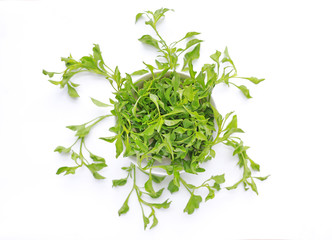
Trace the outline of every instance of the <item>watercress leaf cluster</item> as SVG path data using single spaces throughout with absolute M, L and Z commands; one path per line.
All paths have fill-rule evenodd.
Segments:
M 235 189 L 242 184 L 245 190 L 250 189 L 258 194 L 257 186 L 254 179 L 265 181 L 268 177 L 253 176 L 260 171 L 260 165 L 250 158 L 247 152 L 248 148 L 238 135 L 244 132 L 238 125 L 237 115 L 231 112 L 223 116 L 219 113 L 211 97 L 215 85 L 220 84 L 237 87 L 247 99 L 252 97 L 247 86 L 237 84 L 238 79 L 247 80 L 255 85 L 265 80 L 254 77 L 240 77 L 227 47 L 222 51 L 217 50 L 210 56 L 210 60 L 200 68 L 195 67 L 195 60 L 200 58 L 202 40 L 197 38 L 200 33 L 193 31 L 183 34 L 179 40 L 167 43 L 158 30 L 159 21 L 172 9 L 162 8 L 157 10 L 138 13 L 135 20 L 144 19 L 146 25 L 153 29 L 153 35 L 144 34 L 138 40 L 142 43 L 153 47 L 159 53 L 153 63 L 143 62 L 144 68 L 140 68 L 130 74 L 122 72 L 117 65 L 113 70 L 105 64 L 99 45 L 95 44 L 90 55 L 76 60 L 71 56 L 61 59 L 65 64 L 66 69 L 62 72 L 49 72 L 43 69 L 43 74 L 51 78 L 50 82 L 63 88 L 67 87 L 70 97 L 79 97 L 76 89 L 79 85 L 71 81 L 73 77 L 82 72 L 90 72 L 105 77 L 114 91 L 107 104 L 92 97 L 92 102 L 98 107 L 106 108 L 107 114 L 96 118 L 84 124 L 66 126 L 75 133 L 76 141 L 69 147 L 58 146 L 54 151 L 71 156 L 74 165 L 58 168 L 57 174 L 75 174 L 77 169 L 86 166 L 96 179 L 105 179 L 100 173 L 107 165 L 105 159 L 92 153 L 87 147 L 85 141 L 94 126 L 104 119 L 113 116 L 116 120 L 115 125 L 109 128 L 109 132 L 99 139 L 115 145 L 115 158 L 122 156 L 137 158 L 137 165 L 132 164 L 122 168 L 126 173 L 125 177 L 112 180 L 113 187 L 123 186 L 131 182 L 132 187 L 117 213 L 121 215 L 128 212 L 131 195 L 136 195 L 142 214 L 144 229 L 148 227 L 153 228 L 158 224 L 156 209 L 168 209 L 172 201 L 165 199 L 156 203 L 156 199 L 162 198 L 166 187 L 157 187 L 168 178 L 167 189 L 172 194 L 183 188 L 189 192 L 189 199 L 183 211 L 189 214 L 195 213 L 202 202 L 213 199 L 217 191 L 221 190 L 225 180 L 225 174 L 211 176 L 200 185 L 196 186 L 187 182 L 183 177 L 187 175 L 192 176 L 205 171 L 203 163 L 216 157 L 215 146 L 221 143 L 231 148 L 243 175 L 238 181 L 225 189 Z M 146 177 L 145 184 L 139 184 L 136 179 L 137 171 L 141 171 Z M 169 176 L 155 176 L 152 171 L 157 168 L 162 170 Z M 133 77 L 151 73 L 134 82 Z M 204 189 L 206 195 L 200 195 L 198 189 Z M 52 79 L 57 75 L 61 78 L 57 81 Z

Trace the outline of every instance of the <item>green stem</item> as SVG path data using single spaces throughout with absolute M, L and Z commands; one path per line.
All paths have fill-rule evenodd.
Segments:
M 109 114 L 110 115 L 108 115 L 101 116 L 95 119 L 99 119 L 97 121 L 90 125 L 90 127 L 94 126 L 95 125 L 99 122 L 108 117 L 113 116 Z
M 111 115 L 102 115 L 104 116 L 100 116 L 93 119 L 81 125 L 86 125 L 96 120 L 96 119 L 103 118 L 104 119 L 106 117 L 113 116 Z
M 86 146 L 84 139 L 83 140 L 83 144 L 85 149 L 91 154 L 93 153 L 90 151 L 89 150 Z
M 181 182 L 191 195 L 193 195 L 194 191 L 190 191 L 190 189 L 186 182 L 185 182 L 183 178 L 179 177 L 179 178 Z
M 84 165 L 85 165 L 84 160 L 83 153 L 82 152 L 82 148 L 84 140 L 84 137 L 79 139 L 81 139 L 80 147 L 80 151 L 79 154 L 81 161 L 80 167 Z
M 144 210 L 142 204 L 142 199 L 139 197 L 140 193 L 139 195 L 139 190 L 137 186 L 135 184 L 135 190 L 137 195 L 138 201 L 140 205 L 143 217 L 144 215 L 145 217 L 144 213 Z
M 114 75 L 114 71 L 110 68 L 104 63 L 104 64 Z
M 72 148 L 77 142 L 80 138 L 76 138 L 78 139 L 68 148 Z
M 166 43 L 166 42 L 161 36 L 157 30 L 155 25 L 155 23 L 153 28 L 155 32 L 159 38 L 161 42 L 165 48 L 165 49 L 167 53 L 165 54 L 164 52 L 165 56 L 165 57 L 168 62 L 170 66 L 170 68 L 173 68 L 171 60 L 171 55 L 170 50 L 167 44 Z

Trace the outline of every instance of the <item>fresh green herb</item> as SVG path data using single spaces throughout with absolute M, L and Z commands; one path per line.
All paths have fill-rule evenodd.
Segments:
M 188 202 L 183 211 L 192 214 L 201 204 L 203 197 L 197 194 L 196 190 L 202 188 L 207 190 L 206 201 L 214 198 L 216 191 L 221 190 L 221 186 L 225 181 L 224 174 L 212 176 L 197 187 L 184 180 L 183 173 L 198 174 L 206 170 L 201 167 L 203 163 L 215 157 L 214 145 L 220 143 L 233 148 L 233 155 L 237 155 L 238 165 L 243 171 L 243 176 L 239 181 L 225 189 L 232 190 L 242 184 L 245 190 L 251 189 L 258 194 L 257 187 L 254 178 L 264 182 L 268 177 L 256 177 L 251 173 L 260 171 L 260 165 L 254 162 L 247 154 L 248 148 L 238 136 L 243 130 L 238 127 L 237 116 L 230 112 L 223 117 L 211 102 L 211 94 L 216 85 L 222 83 L 227 86 L 234 85 L 248 98 L 252 98 L 246 86 L 236 84 L 237 79 L 244 79 L 256 84 L 265 80 L 252 77 L 239 77 L 234 63 L 226 47 L 223 52 L 217 51 L 211 55 L 212 62 L 206 64 L 200 69 L 194 69 L 194 61 L 200 57 L 200 47 L 202 40 L 195 38 L 201 33 L 195 32 L 188 32 L 179 40 L 168 44 L 159 33 L 157 28 L 159 21 L 171 9 L 161 8 L 154 12 L 148 11 L 136 14 L 136 22 L 145 17 L 145 23 L 153 29 L 155 36 L 143 35 L 138 41 L 153 47 L 160 53 L 154 64 L 144 63 L 145 67 L 130 74 L 122 75 L 118 67 L 113 70 L 106 65 L 102 57 L 99 45 L 95 44 L 92 54 L 77 60 L 70 56 L 61 60 L 65 62 L 66 68 L 64 72 L 49 72 L 44 70 L 43 73 L 52 79 L 56 75 L 60 75 L 60 81 L 49 80 L 62 88 L 67 87 L 70 97 L 79 97 L 76 89 L 79 85 L 72 82 L 72 77 L 81 72 L 91 72 L 106 77 L 114 91 L 115 101 L 111 97 L 108 104 L 92 98 L 92 102 L 97 106 L 106 108 L 111 107 L 110 114 L 98 117 L 84 124 L 66 127 L 76 133 L 77 139 L 71 147 L 57 147 L 54 151 L 65 154 L 69 154 L 76 165 L 69 167 L 62 167 L 58 169 L 57 174 L 74 174 L 78 168 L 86 166 L 97 180 L 105 178 L 98 172 L 107 166 L 104 159 L 90 152 L 85 144 L 85 140 L 93 126 L 104 119 L 111 116 L 116 117 L 116 124 L 109 129 L 113 136 L 101 137 L 104 141 L 115 144 L 117 159 L 122 153 L 124 157 L 134 156 L 137 160 L 137 166 L 133 165 L 121 168 L 128 173 L 125 178 L 113 180 L 113 187 L 126 185 L 131 178 L 133 186 L 118 213 L 122 215 L 129 211 L 129 198 L 135 192 L 142 211 L 144 229 L 149 225 L 151 229 L 159 223 L 156 217 L 156 209 L 168 208 L 171 203 L 168 199 L 161 203 L 150 202 L 147 198 L 151 200 L 162 196 L 164 189 L 155 190 L 155 185 L 161 183 L 165 177 L 159 177 L 152 174 L 154 168 L 160 168 L 165 171 L 170 179 L 167 189 L 172 193 L 177 192 L 182 185 L 190 194 Z M 136 180 L 136 173 L 138 169 L 147 175 L 147 180 L 142 188 L 138 186 Z M 177 71 L 181 55 L 183 59 L 182 70 L 188 72 L 189 76 L 184 75 Z M 150 73 L 150 77 L 134 82 L 131 77 Z M 85 158 L 82 152 L 87 152 L 92 163 Z M 78 143 L 79 151 L 75 152 L 73 148 Z M 146 213 L 146 208 L 150 209 L 150 214 Z
M 89 169 L 93 176 L 97 179 L 104 179 L 105 177 L 99 174 L 99 171 L 106 167 L 105 159 L 94 154 L 86 147 L 85 140 L 86 137 L 89 133 L 92 127 L 104 119 L 112 115 L 105 115 L 96 118 L 84 124 L 67 126 L 67 128 L 71 130 L 76 132 L 75 136 L 77 136 L 76 141 L 69 147 L 58 146 L 54 151 L 57 152 L 71 155 L 71 159 L 75 162 L 76 166 L 68 167 L 67 166 L 59 168 L 56 174 L 64 173 L 64 175 L 75 174 L 76 170 L 81 167 L 85 166 Z M 86 157 L 84 157 L 83 153 L 84 149 L 89 155 L 89 157 L 92 161 L 92 163 L 89 162 Z M 79 142 L 79 151 L 77 154 L 72 148 Z
M 159 183 L 166 177 L 158 177 L 151 174 L 151 170 L 147 177 L 149 177 L 144 186 L 144 191 L 136 185 L 136 169 L 142 170 L 133 164 L 128 167 L 121 168 L 127 172 L 127 177 L 122 179 L 117 180 L 113 180 L 113 186 L 122 186 L 126 184 L 129 177 L 133 178 L 133 185 L 121 208 L 120 208 L 118 212 L 119 216 L 129 211 L 128 201 L 132 193 L 135 192 L 139 203 L 141 208 L 144 225 L 144 230 L 151 222 L 150 229 L 154 227 L 158 224 L 158 221 L 155 214 L 156 209 L 164 208 L 165 209 L 169 208 L 171 202 L 168 199 L 161 203 L 156 203 L 145 201 L 143 196 L 146 195 L 152 198 L 159 198 L 163 192 L 164 188 L 161 189 L 156 192 L 153 186 L 153 182 Z M 147 215 L 144 208 L 149 208 L 151 214 Z M 145 173 L 147 172 L 142 171 Z

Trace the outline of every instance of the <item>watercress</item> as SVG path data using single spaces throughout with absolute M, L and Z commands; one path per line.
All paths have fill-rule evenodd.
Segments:
M 136 14 L 136 22 L 145 17 L 145 24 L 150 26 L 154 30 L 155 36 L 143 35 L 138 41 L 156 48 L 159 53 L 154 63 L 144 63 L 145 69 L 139 69 L 131 74 L 121 74 L 118 67 L 112 69 L 105 64 L 99 45 L 95 44 L 91 55 L 76 60 L 71 56 L 60 59 L 65 63 L 66 69 L 62 72 L 50 72 L 43 70 L 43 74 L 48 75 L 51 79 L 56 75 L 60 75 L 60 81 L 49 80 L 51 83 L 67 89 L 69 95 L 74 98 L 80 97 L 77 91 L 78 85 L 72 81 L 72 77 L 82 72 L 90 72 L 103 76 L 107 79 L 114 91 L 114 101 L 112 97 L 107 104 L 91 97 L 92 102 L 99 107 L 110 108 L 108 114 L 96 118 L 84 124 L 67 126 L 70 130 L 74 131 L 77 138 L 73 145 L 68 147 L 58 146 L 54 151 L 70 155 L 75 165 L 58 168 L 57 174 L 75 174 L 76 170 L 83 166 L 88 168 L 95 179 L 105 179 L 99 172 L 107 166 L 105 159 L 92 153 L 85 144 L 85 139 L 93 127 L 102 120 L 111 116 L 116 117 L 116 124 L 109 129 L 113 134 L 109 136 L 104 136 L 99 139 L 115 144 L 117 159 L 122 153 L 124 157 L 134 156 L 137 160 L 137 165 L 132 163 L 127 167 L 122 168 L 127 174 L 124 178 L 113 180 L 113 187 L 124 186 L 130 178 L 133 186 L 118 212 L 119 216 L 129 211 L 129 198 L 135 193 L 141 208 L 144 225 L 144 230 L 150 223 L 150 229 L 157 225 L 156 209 L 169 208 L 171 202 L 168 199 L 160 203 L 156 203 L 152 200 L 162 196 L 165 188 L 155 189 L 153 185 L 161 183 L 167 176 L 155 176 L 152 169 L 161 168 L 167 173 L 169 182 L 167 189 L 172 193 L 177 192 L 182 185 L 189 192 L 189 200 L 183 211 L 191 214 L 198 208 L 203 200 L 202 196 L 197 194 L 196 190 L 202 188 L 207 189 L 206 201 L 214 198 L 215 192 L 220 190 L 225 178 L 224 174 L 212 176 L 200 185 L 195 186 L 185 181 L 182 173 L 197 174 L 205 171 L 201 164 L 215 157 L 214 146 L 220 143 L 233 148 L 233 155 L 237 155 L 238 165 L 243 171 L 243 177 L 232 186 L 225 188 L 229 190 L 237 188 L 241 183 L 246 190 L 250 189 L 258 194 L 257 187 L 254 178 L 262 181 L 268 178 L 253 176 L 253 172 L 260 172 L 260 166 L 247 155 L 247 148 L 237 134 L 245 132 L 237 125 L 237 116 L 232 112 L 222 116 L 211 101 L 211 95 L 215 86 L 221 83 L 227 86 L 234 85 L 248 98 L 252 98 L 246 86 L 237 84 L 236 80 L 240 78 L 257 84 L 264 80 L 253 77 L 240 77 L 226 47 L 224 51 L 217 51 L 210 56 L 212 61 L 204 65 L 199 69 L 194 69 L 194 61 L 200 57 L 200 45 L 202 41 L 196 37 L 201 33 L 195 32 L 187 32 L 180 40 L 167 44 L 158 31 L 158 23 L 170 9 L 162 8 L 153 12 L 149 11 Z M 146 174 L 147 180 L 141 188 L 135 179 L 137 170 Z M 150 77 L 138 82 L 133 81 L 134 76 L 151 73 Z M 183 60 L 181 71 L 189 73 L 188 78 L 178 71 L 180 64 L 180 56 Z M 75 152 L 72 147 L 77 144 L 79 151 Z M 150 209 L 150 213 L 146 214 L 146 209 Z

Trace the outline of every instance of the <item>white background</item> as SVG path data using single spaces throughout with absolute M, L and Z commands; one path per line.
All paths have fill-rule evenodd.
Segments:
M 332 159 L 331 154 L 331 91 L 332 87 L 331 70 L 332 65 L 331 8 L 328 1 L 141 1 L 93 1 L 62 2 L 34 1 L 0 1 L 0 235 L 0 239 L 169 239 L 332 239 L 332 213 L 331 180 Z M 58 167 L 72 164 L 72 160 L 53 152 L 57 145 L 70 145 L 74 139 L 73 133 L 64 126 L 83 123 L 106 112 L 92 105 L 89 96 L 106 102 L 112 91 L 104 79 L 91 75 L 82 75 L 74 81 L 82 85 L 77 89 L 82 98 L 73 101 L 65 91 L 49 83 L 47 77 L 41 74 L 42 70 L 61 71 L 65 68 L 59 57 L 66 57 L 71 53 L 75 59 L 91 53 L 93 43 L 100 43 L 105 61 L 113 68 L 118 65 L 122 72 L 130 72 L 143 67 L 142 60 L 152 63 L 156 52 L 137 41 L 143 34 L 151 32 L 142 21 L 134 25 L 135 13 L 146 10 L 154 10 L 161 7 L 174 8 L 175 12 L 169 13 L 160 26 L 161 32 L 168 41 L 179 39 L 188 31 L 202 31 L 201 61 L 197 63 L 197 67 L 210 60 L 209 55 L 227 46 L 240 75 L 263 77 L 267 80 L 256 86 L 247 82 L 253 98 L 247 101 L 237 89 L 218 85 L 212 94 L 222 115 L 234 109 L 238 115 L 239 126 L 247 132 L 241 136 L 250 147 L 249 155 L 261 165 L 262 176 L 272 174 L 266 182 L 258 182 L 259 197 L 240 188 L 234 191 L 223 190 L 217 193 L 215 199 L 202 204 L 198 211 L 190 216 L 182 212 L 189 197 L 185 189 L 171 196 L 167 191 L 162 200 L 171 197 L 172 203 L 170 209 L 158 211 L 159 226 L 144 232 L 141 214 L 134 194 L 130 201 L 130 212 L 118 218 L 117 212 L 131 187 L 113 188 L 111 180 L 125 176 L 119 167 L 128 165 L 128 159 L 116 158 L 114 146 L 97 139 L 101 136 L 109 136 L 108 129 L 114 123 L 113 119 L 106 120 L 94 129 L 87 142 L 94 153 L 106 157 L 109 167 L 101 172 L 108 179 L 100 181 L 93 179 L 87 169 L 78 170 L 76 175 L 64 176 L 54 175 Z M 220 145 L 216 147 L 217 157 L 204 166 L 209 170 L 202 176 L 185 176 L 190 182 L 198 183 L 211 174 L 226 173 L 226 186 L 234 183 L 241 175 L 231 150 Z

